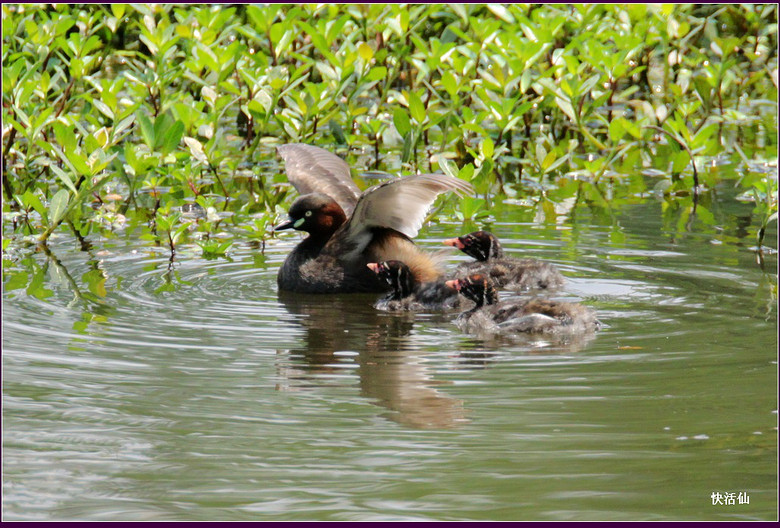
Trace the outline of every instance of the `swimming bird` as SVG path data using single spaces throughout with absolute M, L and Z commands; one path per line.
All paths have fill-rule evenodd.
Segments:
M 496 288 L 504 288 L 518 291 L 540 289 L 555 289 L 565 284 L 565 279 L 554 265 L 535 259 L 521 259 L 505 256 L 504 251 L 499 241 L 492 233 L 485 231 L 476 231 L 469 234 L 443 241 L 444 244 L 455 247 L 477 260 L 474 262 L 463 263 L 458 268 L 455 274 L 457 278 L 464 278 L 473 273 L 478 273 L 488 276 Z
M 391 289 L 387 296 L 379 300 L 374 306 L 378 309 L 388 311 L 434 311 L 460 308 L 461 302 L 457 290 L 446 285 L 443 279 L 425 282 L 417 282 L 409 267 L 402 262 L 394 260 L 366 264 L 368 268 L 380 278 L 389 284 Z
M 539 298 L 525 299 L 508 299 L 499 301 L 497 292 L 486 276 L 479 274 L 472 274 L 465 278 L 447 281 L 446 285 L 456 290 L 462 295 L 476 303 L 475 307 L 460 314 L 455 322 L 461 330 L 471 333 L 485 334 L 490 333 L 512 334 L 525 333 L 562 334 L 573 334 L 593 332 L 600 326 L 595 314 L 590 308 L 579 304 Z
M 367 267 L 368 263 L 399 259 L 408 265 L 417 281 L 424 282 L 434 280 L 440 276 L 439 264 L 434 257 L 420 250 L 412 241 L 421 228 L 428 209 L 439 194 L 452 191 L 460 195 L 473 191 L 470 183 L 442 174 L 423 174 L 393 179 L 371 187 L 362 193 L 351 178 L 349 166 L 337 156 L 321 148 L 303 144 L 287 144 L 277 149 L 284 161 L 288 179 L 302 195 L 295 200 L 288 211 L 288 220 L 276 226 L 275 231 L 291 229 L 307 232 L 308 236 L 289 254 L 278 273 L 277 282 L 280 289 L 298 292 L 319 293 L 378 292 L 388 291 L 388 284 L 380 279 Z

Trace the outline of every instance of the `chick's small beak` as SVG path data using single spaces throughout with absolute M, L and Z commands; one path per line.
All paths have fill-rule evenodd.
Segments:
M 367 267 L 375 273 L 378 273 L 379 271 L 379 264 L 377 263 L 369 263 L 368 262 Z
M 455 237 L 457 238 L 448 239 L 443 241 L 443 244 L 446 245 L 455 247 L 459 249 L 463 249 L 465 246 L 461 240 L 459 239 L 461 238 Z
M 445 286 L 446 286 L 457 291 L 461 291 L 460 290 L 461 285 L 460 280 L 456 279 L 452 280 L 450 280 L 445 282 Z
M 274 227 L 274 231 L 279 231 L 294 228 L 294 222 L 293 220 L 288 218 L 287 220 L 281 223 Z

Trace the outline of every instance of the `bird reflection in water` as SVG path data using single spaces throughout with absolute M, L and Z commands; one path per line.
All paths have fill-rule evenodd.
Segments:
M 467 422 L 462 401 L 443 393 L 435 387 L 438 383 L 425 365 L 424 353 L 414 347 L 408 338 L 416 321 L 413 313 L 391 314 L 373 310 L 376 294 L 320 295 L 309 295 L 279 291 L 279 301 L 306 331 L 305 347 L 287 351 L 300 368 L 297 372 L 289 371 L 285 377 L 290 388 L 310 382 L 319 375 L 344 372 L 336 365 L 351 353 L 356 353 L 361 394 L 376 404 L 389 410 L 385 417 L 406 426 L 429 429 L 453 428 Z

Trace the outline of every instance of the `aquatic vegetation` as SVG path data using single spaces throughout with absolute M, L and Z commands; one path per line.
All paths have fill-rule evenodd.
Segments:
M 132 231 L 174 251 L 178 244 L 199 244 L 204 255 L 225 255 L 236 240 L 264 240 L 292 197 L 272 147 L 286 142 L 308 142 L 340 152 L 356 168 L 389 172 L 440 171 L 471 181 L 478 194 L 460 202 L 446 201 L 437 212 L 469 223 L 490 221 L 491 207 L 505 199 L 555 218 L 568 200 L 607 203 L 654 194 L 673 208 L 709 222 L 714 190 L 721 185 L 738 186 L 740 198 L 756 202 L 751 228 L 761 251 L 767 226 L 777 218 L 777 5 L 761 5 L 382 5 L 4 5 L 3 9 L 3 235 L 15 243 L 44 242 L 56 233 L 82 240 L 96 232 Z M 211 213 L 209 219 L 187 219 L 182 209 L 196 204 Z

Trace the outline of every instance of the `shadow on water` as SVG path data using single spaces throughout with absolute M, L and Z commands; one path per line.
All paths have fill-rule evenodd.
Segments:
M 343 360 L 348 359 L 356 361 L 361 395 L 390 410 L 386 417 L 404 425 L 417 428 L 450 428 L 468 422 L 462 402 L 443 393 L 437 388 L 442 384 L 426 365 L 426 355 L 436 350 L 439 343 L 423 346 L 413 333 L 422 322 L 458 335 L 452 322 L 458 313 L 390 313 L 373 308 L 377 295 L 356 294 L 323 296 L 279 291 L 279 302 L 305 332 L 304 346 L 285 351 L 300 367 L 295 374 L 288 374 L 288 381 L 316 380 L 317 376 L 332 374 L 343 370 Z M 451 352 L 448 362 L 464 369 L 484 368 L 497 360 L 500 350 L 510 350 L 515 354 L 569 355 L 579 352 L 597 336 L 593 332 L 579 335 L 492 335 L 474 336 L 465 334 L 455 338 L 458 349 Z
M 337 370 L 340 359 L 348 355 L 356 356 L 361 394 L 378 405 L 389 410 L 385 417 L 404 425 L 417 428 L 451 428 L 465 423 L 466 419 L 462 401 L 444 394 L 435 387 L 438 383 L 425 365 L 424 351 L 415 346 L 409 338 L 415 326 L 415 314 L 389 314 L 375 310 L 372 305 L 377 296 L 360 294 L 327 296 L 299 294 L 279 291 L 279 301 L 283 307 L 296 318 L 305 331 L 305 346 L 287 351 L 301 366 L 294 379 L 311 378 Z

